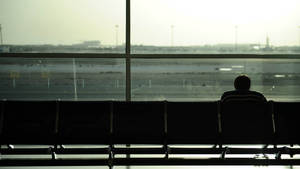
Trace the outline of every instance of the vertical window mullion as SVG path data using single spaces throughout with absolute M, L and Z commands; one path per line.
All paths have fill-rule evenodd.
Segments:
M 130 43 L 131 29 L 130 10 L 130 0 L 126 0 L 126 93 L 126 101 L 131 101 L 131 45 Z

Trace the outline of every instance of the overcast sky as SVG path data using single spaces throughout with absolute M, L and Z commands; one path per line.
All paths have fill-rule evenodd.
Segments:
M 266 40 L 266 36 L 269 36 L 272 45 L 299 45 L 300 31 L 300 0 L 132 0 L 132 44 L 155 45 L 171 45 L 172 29 L 173 24 L 174 45 L 197 45 L 227 43 L 235 43 L 235 33 L 237 30 L 237 39 L 238 43 L 257 43 L 264 44 Z M 118 38 L 118 44 L 125 43 L 125 0 L 0 0 L 0 24 L 2 24 L 4 42 L 7 44 L 73 44 L 88 40 L 100 40 L 102 44 L 109 45 L 115 45 Z

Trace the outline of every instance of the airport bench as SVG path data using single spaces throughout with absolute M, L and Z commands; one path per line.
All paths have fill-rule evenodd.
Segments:
M 218 117 L 218 102 L 166 102 L 167 108 L 166 107 L 167 116 L 167 132 L 166 130 L 167 136 L 167 143 L 170 144 L 219 144 Z
M 164 130 L 164 126 L 165 122 L 164 117 L 165 108 L 164 102 L 113 102 L 113 122 L 112 126 L 113 136 L 113 143 L 116 144 L 163 144 L 164 139 L 165 135 Z
M 38 102 L 24 101 L 1 101 L 0 138 L 0 143 L 3 144 L 51 144 L 55 143 L 55 123 L 56 119 L 57 105 L 55 101 L 44 101 Z
M 300 153 L 300 149 L 292 146 L 300 143 L 299 129 L 298 124 L 300 102 L 276 102 L 270 101 L 263 104 L 249 101 L 240 101 L 234 100 L 229 102 L 212 101 L 208 102 L 169 102 L 165 101 L 145 102 L 99 101 L 1 101 L 0 122 L 0 155 L 12 155 L 51 154 L 52 161 L 41 161 L 37 159 L 33 161 L 23 160 L 0 160 L 0 166 L 61 165 L 70 165 L 74 164 L 83 165 L 175 165 L 241 165 L 246 164 L 275 165 L 300 164 L 299 159 L 281 159 L 281 154 L 295 155 Z M 79 161 L 61 160 L 55 162 L 56 154 L 66 155 L 75 154 L 107 154 L 108 158 L 95 161 L 91 159 L 83 159 Z M 196 161 L 170 158 L 170 155 L 178 155 L 182 154 L 203 154 L 220 155 L 220 158 Z M 226 158 L 226 154 L 275 154 L 277 159 Z M 118 154 L 139 154 L 161 154 L 165 158 L 146 158 L 114 158 Z M 233 145 L 257 145 L 255 144 L 266 145 L 261 148 L 239 148 L 229 147 Z M 104 145 L 103 147 L 67 148 L 63 145 Z M 193 147 L 175 147 L 179 145 L 183 146 L 190 145 L 211 145 L 205 148 Z M 9 145 L 28 145 L 29 148 L 15 148 Z M 51 148 L 32 148 L 31 145 L 45 145 Z M 141 144 L 139 148 L 127 146 L 133 144 Z M 120 148 L 116 145 L 128 145 Z M 148 145 L 157 145 L 149 149 Z
M 274 113 L 275 127 L 275 133 L 276 143 L 279 144 L 300 144 L 300 128 L 299 124 L 300 114 L 300 103 L 294 102 L 270 102 L 273 104 L 274 108 L 273 113 Z
M 254 96 L 248 95 L 250 96 L 232 96 L 227 99 L 225 98 L 221 103 L 220 115 L 221 129 L 221 139 L 223 144 L 275 144 L 275 134 L 275 127 L 273 122 L 272 111 L 270 103 L 261 100 L 260 97 Z
M 66 101 L 64 102 L 57 102 L 59 108 L 58 111 L 56 136 L 56 144 L 104 144 L 108 145 L 110 142 L 110 127 L 111 123 L 110 116 L 112 112 L 112 102 L 78 102 Z

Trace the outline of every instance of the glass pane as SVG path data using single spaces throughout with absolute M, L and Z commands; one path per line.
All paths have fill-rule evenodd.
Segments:
M 134 53 L 300 53 L 300 1 L 296 0 L 280 0 L 276 1 L 270 0 L 228 0 L 224 1 L 220 0 L 211 0 L 207 1 L 197 0 L 132 0 L 132 48 Z
M 61 53 L 65 52 L 72 53 L 124 53 L 125 49 L 124 45 L 125 39 L 125 0 L 42 0 L 27 0 L 23 1 L 17 0 L 0 0 L 0 23 L 2 27 L 3 43 L 10 52 L 34 52 Z
M 102 59 L 80 58 L 81 59 L 63 58 L 58 59 L 56 58 L 0 58 L 0 99 L 17 100 L 55 100 L 59 99 L 64 100 L 125 100 L 125 63 L 124 59 Z
M 283 101 L 300 101 L 300 59 L 132 59 L 132 100 L 161 100 L 184 101 L 195 101 L 218 100 L 225 91 L 234 90 L 233 82 L 236 77 L 241 74 L 247 74 L 252 80 L 251 90 L 258 91 L 264 94 L 268 100 Z

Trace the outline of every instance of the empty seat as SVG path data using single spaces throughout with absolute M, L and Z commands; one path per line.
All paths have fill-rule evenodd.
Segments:
M 275 102 L 274 105 L 275 128 L 276 134 L 276 142 L 279 144 L 299 144 L 300 142 L 300 134 L 299 136 L 300 130 L 299 124 L 300 116 L 300 102 L 288 103 L 290 102 Z
M 217 114 L 218 110 L 218 106 L 217 102 L 169 102 L 167 105 L 167 132 L 168 144 L 218 144 L 218 119 Z
M 1 143 L 1 139 L 2 137 L 1 138 L 2 134 L 3 127 L 4 117 L 4 105 L 5 101 L 0 101 L 0 145 Z
M 257 98 L 249 96 L 238 96 L 234 97 L 231 97 L 222 101 L 221 108 L 221 122 L 222 136 L 222 140 L 224 144 L 271 144 L 273 140 L 274 135 L 273 126 L 272 116 L 270 110 L 269 112 L 268 103 Z
M 59 144 L 109 144 L 110 138 L 110 122 L 111 102 L 71 102 L 73 101 L 67 102 L 59 102 L 59 112 L 58 135 L 59 138 L 58 141 Z
M 2 117 L 2 127 L 0 139 L 1 144 L 54 144 L 55 138 L 54 136 L 55 132 L 56 105 L 56 102 L 48 101 L 5 101 L 2 109 L 3 113 Z
M 163 144 L 164 136 L 164 102 L 115 102 L 114 104 L 113 127 L 113 131 L 114 135 L 113 142 L 117 144 Z

